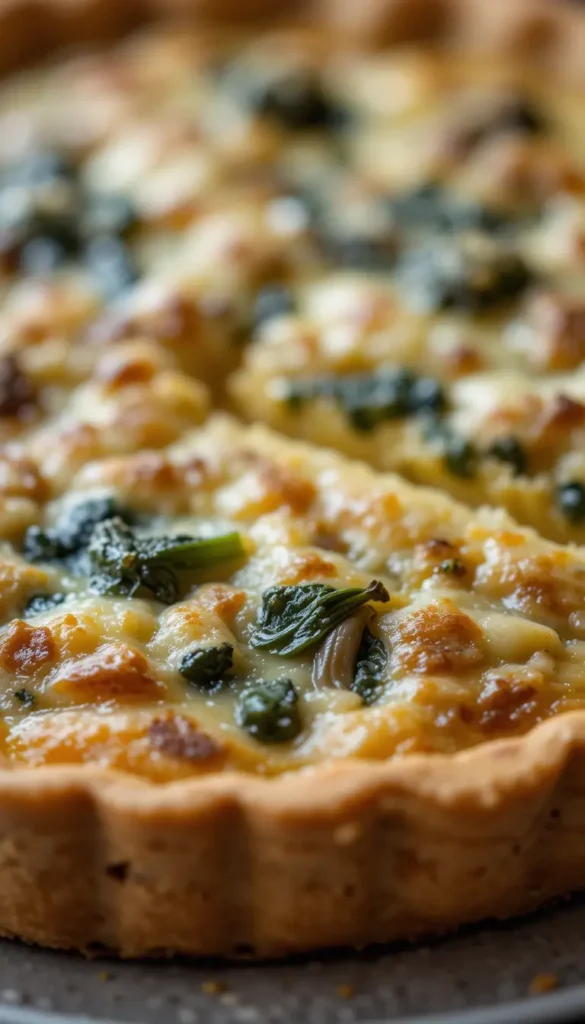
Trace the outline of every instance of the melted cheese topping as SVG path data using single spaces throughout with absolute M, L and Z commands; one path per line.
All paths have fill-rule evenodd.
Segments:
M 89 465 L 78 476 L 68 502 L 109 494 L 141 515 L 156 514 L 156 530 L 191 535 L 237 528 L 247 553 L 237 566 L 188 576 L 181 601 L 168 607 L 146 597 L 99 596 L 86 577 L 51 565 L 33 566 L 7 552 L 1 564 L 6 625 L 0 636 L 0 671 L 4 754 L 12 764 L 92 763 L 134 771 L 158 781 L 232 767 L 270 774 L 331 758 L 351 756 L 379 759 L 414 751 L 452 751 L 497 737 L 521 733 L 548 716 L 583 704 L 585 637 L 585 559 L 519 528 L 497 511 L 473 515 L 452 501 L 323 452 L 290 443 L 255 427 L 245 431 L 231 419 L 216 419 L 169 451 L 122 456 Z M 385 585 L 387 599 L 369 604 L 368 627 L 386 651 L 373 703 L 351 688 L 357 651 L 355 628 L 340 634 L 337 669 L 320 641 L 289 658 L 253 646 L 262 599 L 269 587 L 325 584 L 335 588 L 366 587 L 374 577 Z M 298 695 L 300 726 L 292 741 L 264 743 L 242 728 L 237 707 L 250 684 L 287 678 Z M 234 671 L 212 689 L 190 682 L 180 671 L 186 651 L 232 646 Z M 62 603 L 36 614 L 22 612 L 27 597 L 37 592 L 67 594 Z M 62 505 L 47 508 L 46 523 L 54 522 Z
M 4 84 L 0 100 L 0 750 L 8 766 L 74 763 L 118 768 L 158 782 L 232 768 L 272 775 L 336 757 L 386 758 L 415 751 L 455 751 L 500 736 L 522 734 L 544 718 L 584 703 L 585 562 L 579 549 L 557 547 L 498 511 L 478 510 L 264 430 L 220 417 L 201 427 L 211 404 L 233 406 L 247 417 L 446 491 L 468 505 L 496 504 L 555 540 L 585 540 L 585 313 L 581 299 L 585 246 L 582 99 L 508 66 L 481 66 L 411 50 L 366 57 L 328 51 L 323 39 L 290 31 L 247 43 L 158 31 L 105 54 L 78 58 Z M 181 572 L 178 599 L 166 606 L 155 587 L 106 586 L 84 552 L 58 551 L 60 524 L 78 503 L 106 496 L 137 518 L 133 537 L 238 533 L 243 549 L 237 561 Z M 375 579 L 382 586 L 358 609 L 322 632 L 293 656 L 257 643 L 268 590 L 286 586 L 290 602 L 302 587 L 366 590 Z M 225 661 L 211 681 L 184 659 L 208 656 Z M 30 539 L 40 527 L 57 548 L 35 553 Z

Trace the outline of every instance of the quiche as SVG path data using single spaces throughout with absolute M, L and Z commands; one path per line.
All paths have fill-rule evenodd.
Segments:
M 57 3 L 38 8 L 46 46 L 63 49 L 34 68 L 14 67 L 41 57 L 29 26 L 31 10 L 19 1 L 1 10 L 3 79 L 0 99 L 0 934 L 46 945 L 132 957 L 173 953 L 248 958 L 414 938 L 529 909 L 585 885 L 582 844 L 585 729 L 585 308 L 585 154 L 581 154 L 583 16 L 539 0 L 509 0 L 505 8 L 469 0 L 328 0 L 291 4 L 283 21 L 268 0 L 190 2 L 191 24 L 158 24 L 106 47 L 97 44 L 155 13 L 153 4 Z

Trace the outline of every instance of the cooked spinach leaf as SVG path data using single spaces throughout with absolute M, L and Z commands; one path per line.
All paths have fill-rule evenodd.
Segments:
M 26 708 L 32 708 L 36 702 L 36 695 L 27 689 L 26 688 L 22 688 L 14 692 L 14 697 Z
M 388 662 L 388 654 L 386 646 L 382 640 L 372 634 L 366 626 L 363 633 L 357 655 L 354 678 L 350 689 L 360 695 L 365 704 L 372 704 L 379 696 L 386 679 L 386 673 Z
M 369 601 L 387 601 L 389 596 L 384 586 L 379 581 L 373 581 L 366 589 L 357 587 L 337 589 L 325 584 L 303 584 L 296 586 L 275 586 L 264 592 L 261 609 L 250 639 L 251 646 L 266 649 L 271 653 L 286 657 L 297 655 L 321 640 L 337 625 L 350 615 L 358 607 Z
M 49 594 L 38 594 L 31 596 L 24 606 L 22 614 L 26 617 L 41 614 L 59 605 L 65 601 L 66 594 L 59 592 Z
M 437 414 L 445 410 L 447 403 L 444 391 L 438 381 L 426 376 L 418 376 L 405 367 L 382 369 L 372 373 L 362 373 L 343 376 L 329 375 L 314 378 L 290 380 L 286 382 L 285 399 L 292 408 L 301 408 L 306 402 L 322 397 L 333 399 L 357 430 L 368 431 L 385 421 L 430 412 Z
M 128 510 L 119 505 L 112 496 L 104 496 L 79 502 L 64 509 L 53 526 L 49 527 L 32 526 L 26 531 L 23 547 L 23 555 L 31 562 L 67 560 L 86 548 L 97 525 L 103 521 L 116 517 L 130 524 L 134 518 Z
M 506 223 L 505 219 L 497 212 L 474 200 L 455 195 L 436 182 L 430 181 L 390 196 L 388 200 L 388 207 L 394 222 L 401 231 L 435 232 L 454 233 L 469 230 L 492 232 L 503 227 Z
M 330 95 L 318 73 L 308 68 L 280 66 L 276 69 L 264 69 L 260 67 L 246 66 L 245 62 L 236 62 L 223 68 L 220 80 L 225 91 L 233 97 L 238 105 L 253 115 L 265 118 L 291 132 L 302 132 L 316 130 L 333 130 L 343 126 L 350 114 Z
M 458 557 L 454 557 L 442 561 L 438 567 L 440 572 L 448 576 L 461 577 L 465 575 L 467 571 L 463 562 Z
M 507 464 L 511 467 L 514 475 L 525 475 L 528 470 L 528 457 L 525 449 L 518 439 L 512 435 L 507 435 L 494 440 L 488 448 L 486 454 L 490 457 Z
M 465 479 L 472 479 L 476 474 L 478 452 L 472 442 L 459 436 L 452 436 L 446 440 L 443 449 L 443 457 L 445 466 L 450 473 Z
M 233 658 L 234 648 L 230 643 L 225 642 L 219 645 L 208 647 L 194 647 L 187 651 L 182 660 L 179 668 L 180 674 L 194 686 L 204 689 L 211 689 L 231 674 L 233 669 Z
M 568 521 L 573 524 L 582 524 L 585 520 L 585 485 L 581 482 L 577 480 L 570 480 L 559 485 L 556 490 L 556 501 L 560 510 Z
M 236 723 L 257 740 L 266 743 L 278 743 L 291 741 L 301 732 L 302 724 L 298 703 L 298 695 L 290 679 L 284 678 L 275 680 L 255 682 L 245 689 L 239 696 L 236 706 Z
M 521 256 L 503 247 L 486 244 L 486 239 L 457 237 L 431 239 L 406 250 L 397 267 L 398 284 L 404 291 L 409 302 L 417 312 L 428 313 L 444 310 L 457 310 L 475 314 L 484 313 L 523 294 L 535 280 L 535 276 Z
M 121 518 L 115 517 L 99 524 L 95 529 L 88 548 L 88 554 L 92 573 L 90 585 L 93 592 L 112 595 L 133 596 L 141 591 L 165 604 L 173 604 L 180 596 L 180 580 L 177 574 L 180 570 L 205 568 L 240 557 L 244 549 L 238 532 L 216 537 L 200 538 L 184 535 L 140 538 Z
M 37 525 L 33 525 L 28 528 L 25 534 L 22 551 L 25 558 L 32 563 L 59 560 L 67 556 L 67 551 L 63 547 L 52 529 L 45 529 Z

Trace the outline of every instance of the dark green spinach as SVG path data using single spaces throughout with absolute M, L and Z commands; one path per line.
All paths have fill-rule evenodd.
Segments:
M 116 517 L 129 524 L 134 521 L 134 516 L 126 509 L 119 505 L 112 496 L 105 496 L 78 502 L 63 509 L 53 526 L 48 527 L 32 526 L 26 531 L 23 547 L 23 555 L 31 562 L 53 561 L 67 561 L 85 550 L 97 525 L 103 521 Z
M 298 704 L 298 695 L 290 679 L 284 678 L 268 681 L 259 681 L 251 684 L 239 695 L 236 707 L 236 723 L 257 740 L 266 743 L 279 743 L 291 741 L 299 734 L 302 728 L 302 722 Z
M 234 648 L 230 643 L 225 642 L 219 645 L 208 647 L 194 647 L 187 651 L 183 657 L 179 668 L 180 674 L 196 687 L 207 690 L 212 689 L 231 675 L 233 668 L 233 658 Z
M 384 368 L 374 372 L 342 376 L 334 375 L 289 380 L 286 385 L 285 399 L 292 408 L 299 409 L 307 402 L 320 397 L 333 399 L 357 430 L 370 431 L 386 420 L 403 418 L 424 413 L 440 414 L 446 409 L 447 401 L 445 393 L 438 381 L 426 376 L 418 376 L 404 367 Z
M 202 569 L 241 557 L 244 551 L 240 535 L 232 533 L 217 537 L 198 538 L 187 535 L 165 536 L 140 538 L 119 516 L 99 524 L 95 529 L 88 548 L 88 556 L 92 573 L 89 587 L 96 593 L 112 595 L 133 596 L 141 592 L 165 604 L 172 604 L 180 597 L 181 589 L 178 573 L 182 570 Z
M 355 587 L 339 589 L 323 584 L 303 584 L 296 586 L 275 586 L 264 592 L 261 609 L 250 639 L 251 647 L 266 649 L 271 653 L 286 657 L 293 657 L 318 643 L 336 626 L 350 615 L 355 609 L 369 601 L 387 601 L 389 596 L 384 586 L 379 581 L 374 581 L 366 588 Z
M 366 626 L 363 633 L 359 649 L 357 654 L 354 678 L 350 689 L 360 695 L 365 704 L 370 705 L 380 696 L 381 690 L 385 682 L 388 663 L 388 654 L 386 646 L 380 638 L 373 635 Z

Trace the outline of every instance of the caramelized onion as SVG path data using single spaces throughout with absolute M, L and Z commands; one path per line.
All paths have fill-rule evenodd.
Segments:
M 330 632 L 318 649 L 313 660 L 312 681 L 315 686 L 327 686 L 342 689 L 349 689 L 353 681 L 358 650 L 360 645 L 364 628 L 376 613 L 368 605 L 359 609 Z

